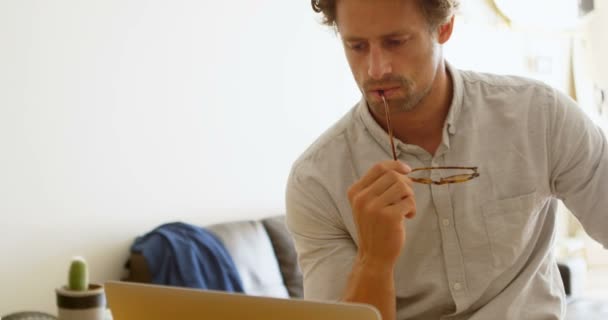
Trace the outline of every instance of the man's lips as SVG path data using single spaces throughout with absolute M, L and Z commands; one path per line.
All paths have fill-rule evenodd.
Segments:
M 399 93 L 399 91 L 400 87 L 388 87 L 384 88 L 379 88 L 373 89 L 369 91 L 372 96 L 378 99 L 381 99 L 382 94 L 383 95 L 387 98 L 389 98 Z

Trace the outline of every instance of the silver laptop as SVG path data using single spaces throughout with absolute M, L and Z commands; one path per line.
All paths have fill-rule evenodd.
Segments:
M 326 320 L 381 320 L 380 314 L 376 308 L 363 304 L 339 303 L 322 302 L 296 299 L 286 299 L 252 296 L 242 294 L 154 285 L 128 282 L 110 281 L 105 284 L 106 297 L 114 320 L 194 320 L 198 319 L 215 320 Z

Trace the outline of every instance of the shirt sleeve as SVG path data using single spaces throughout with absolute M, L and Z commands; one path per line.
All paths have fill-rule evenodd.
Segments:
M 343 296 L 348 277 L 352 269 L 353 262 L 357 252 L 357 248 L 343 223 L 339 213 L 329 193 L 318 180 L 312 177 L 300 177 L 292 172 L 287 184 L 286 197 L 286 224 L 293 237 L 303 275 L 304 299 L 339 301 Z
M 554 90 L 553 108 L 549 113 L 549 130 L 550 152 L 549 159 L 550 163 L 551 187 L 553 194 L 562 200 L 566 206 L 579 220 L 587 233 L 606 248 L 608 248 L 608 147 L 605 132 L 590 119 L 577 105 L 572 99 Z

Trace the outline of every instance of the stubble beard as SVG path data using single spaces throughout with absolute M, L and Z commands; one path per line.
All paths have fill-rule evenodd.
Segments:
M 411 87 L 408 87 L 406 95 L 402 98 L 397 98 L 386 101 L 389 103 L 390 111 L 393 113 L 410 112 L 415 110 L 419 107 L 421 102 L 429 93 L 431 88 L 429 87 L 420 92 L 414 93 Z
M 431 90 L 431 84 L 422 91 L 418 92 L 414 91 L 415 85 L 411 80 L 404 78 L 400 78 L 401 89 L 405 91 L 405 95 L 402 97 L 387 99 L 387 101 L 391 114 L 415 111 L 420 105 L 422 100 L 427 97 Z M 384 106 L 383 101 L 376 102 L 372 104 L 368 101 L 372 99 L 366 99 L 371 106 L 377 111 L 384 114 Z

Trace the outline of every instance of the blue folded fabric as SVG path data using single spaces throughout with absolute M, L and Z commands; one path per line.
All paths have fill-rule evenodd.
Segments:
M 232 258 L 219 239 L 209 231 L 203 228 L 179 222 L 174 222 L 161 225 L 152 231 L 135 239 L 130 252 L 139 253 L 144 256 L 152 276 L 152 282 L 156 284 L 233 292 L 243 292 L 241 280 Z

